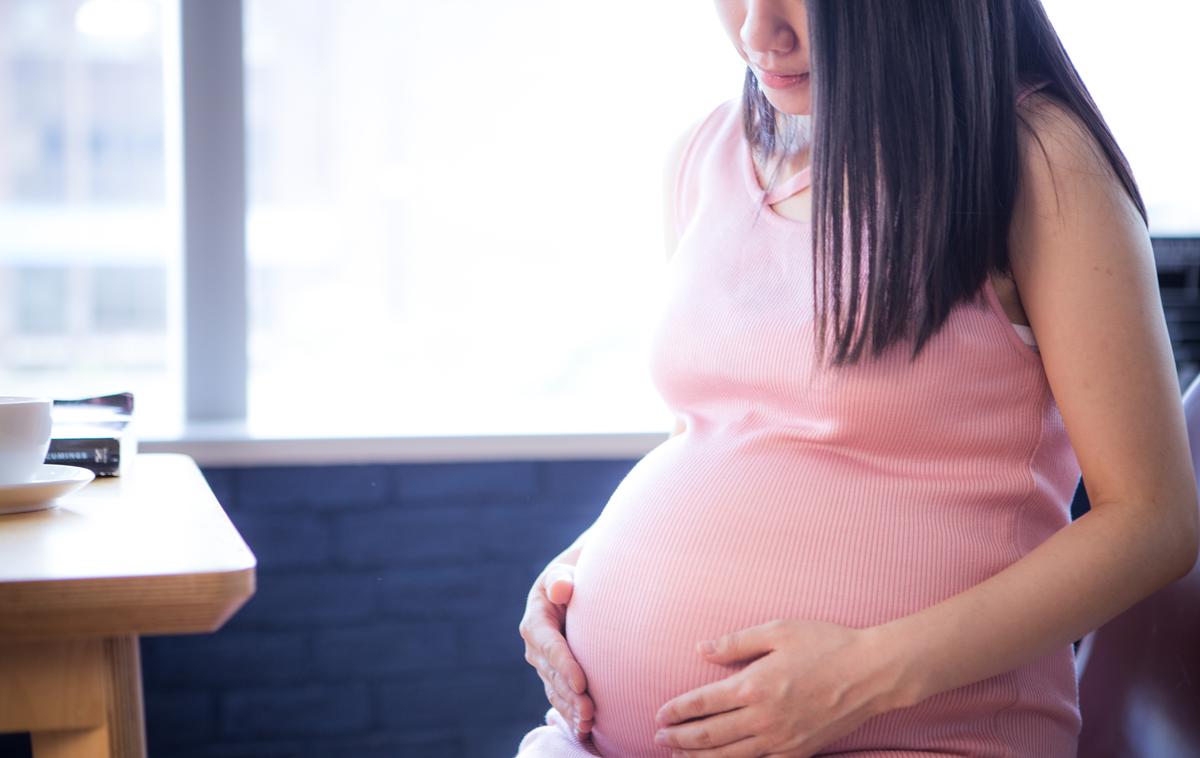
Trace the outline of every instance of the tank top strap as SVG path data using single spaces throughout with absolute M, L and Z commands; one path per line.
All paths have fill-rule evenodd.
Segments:
M 770 188 L 765 195 L 765 202 L 769 205 L 773 205 L 802 191 L 811 184 L 811 164 L 778 184 Z

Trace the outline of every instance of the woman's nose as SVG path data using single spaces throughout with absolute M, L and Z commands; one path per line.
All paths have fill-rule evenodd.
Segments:
M 796 46 L 797 37 L 795 32 L 784 18 L 772 12 L 767 3 L 747 2 L 747 12 L 740 30 L 740 35 L 744 49 L 751 62 L 757 64 L 764 64 L 769 56 L 788 54 Z

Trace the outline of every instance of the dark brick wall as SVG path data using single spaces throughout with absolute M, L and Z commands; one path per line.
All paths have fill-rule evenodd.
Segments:
M 512 758 L 521 735 L 539 724 L 548 705 L 537 673 L 525 663 L 518 628 L 527 592 L 537 572 L 591 523 L 634 460 L 423 464 L 300 468 L 206 469 L 209 484 L 259 560 L 257 594 L 219 632 L 209 635 L 145 638 L 142 647 L 149 749 L 153 758 L 318 757 Z M 0 737 L 0 757 L 28 755 L 25 737 Z M 1076 516 L 1087 507 L 1082 495 L 1076 499 Z
M 523 659 L 524 647 L 517 631 L 527 591 L 540 569 L 593 521 L 607 498 L 635 461 L 502 462 L 296 468 L 205 469 L 210 485 L 259 560 L 257 595 L 215 635 L 147 638 L 142 645 L 149 745 L 153 756 L 435 756 L 512 758 L 521 735 L 539 724 L 548 705 L 538 676 Z
M 591 461 L 462 463 L 204 470 L 211 487 L 258 559 L 258 592 L 218 633 L 207 635 L 145 638 L 142 647 L 149 753 L 155 758 L 316 757 L 511 758 L 522 735 L 539 724 L 548 705 L 537 673 L 524 660 L 524 645 L 517 631 L 527 592 L 539 570 L 590 524 L 634 461 Z M 2 737 L 0 757 L 28 754 L 26 737 Z

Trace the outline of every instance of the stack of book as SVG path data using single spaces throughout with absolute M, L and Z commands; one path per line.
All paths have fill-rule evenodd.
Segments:
M 90 469 L 98 476 L 119 476 L 122 459 L 128 460 L 135 452 L 136 445 L 130 426 L 133 409 L 133 397 L 130 392 L 111 395 L 71 400 L 55 400 L 52 409 L 52 437 L 45 463 L 77 466 Z

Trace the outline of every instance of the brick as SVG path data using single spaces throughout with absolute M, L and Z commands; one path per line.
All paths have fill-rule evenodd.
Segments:
M 293 630 L 300 624 L 314 627 L 329 626 L 368 620 L 376 611 L 375 597 L 380 576 L 369 572 L 305 572 L 290 573 L 259 572 L 256 593 L 247 603 L 226 625 L 225 629 L 280 630 Z
M 299 511 L 291 514 L 283 515 L 279 513 L 243 512 L 231 514 L 232 521 L 257 558 L 260 570 L 314 567 L 329 564 L 331 554 L 331 537 L 329 527 L 325 519 L 311 513 Z
M 265 633 L 224 629 L 212 635 L 151 637 L 142 640 L 144 674 L 146 682 L 166 686 L 223 686 L 252 684 L 285 684 L 303 681 L 310 673 L 309 647 L 303 635 L 292 632 Z
M 306 742 L 283 739 L 277 740 L 265 740 L 222 742 L 213 742 L 200 747 L 172 751 L 167 757 L 162 754 L 148 751 L 155 758 L 306 758 Z
M 228 512 L 236 511 L 236 471 L 232 469 L 220 468 L 205 468 L 201 471 L 208 485 L 213 492 L 221 506 Z
M 491 667 L 515 665 L 529 665 L 524 661 L 525 643 L 518 632 L 518 626 L 524 613 L 524 599 L 519 603 L 513 603 L 501 613 L 467 621 L 459 621 L 459 634 L 460 660 L 464 666 L 477 667 Z
M 573 460 L 540 462 L 541 496 L 550 502 L 573 502 L 581 500 L 594 505 L 596 513 L 637 462 L 633 460 Z
M 221 733 L 228 738 L 289 738 L 351 734 L 365 731 L 371 723 L 371 707 L 367 688 L 363 683 L 346 685 L 314 686 L 230 691 L 221 698 Z
M 207 692 L 193 691 L 160 691 L 147 682 L 144 699 L 148 752 L 152 755 L 160 755 L 168 748 L 208 743 L 215 737 L 217 731 L 215 698 Z
M 494 756 L 498 758 L 512 758 L 517 755 L 517 750 L 522 738 L 530 731 L 544 724 L 544 713 L 550 706 L 548 700 L 539 713 L 530 718 L 503 724 L 491 725 L 484 728 L 470 728 L 465 730 L 461 738 L 464 746 L 464 756 Z
M 411 464 L 397 467 L 394 473 L 396 494 L 401 501 L 429 501 L 450 499 L 483 504 L 512 501 L 529 501 L 538 495 L 539 475 L 537 463 L 530 461 L 485 461 L 480 462 Z
M 487 542 L 487 552 L 503 560 L 522 566 L 534 566 L 538 569 L 524 582 L 526 593 L 533 579 L 552 559 L 572 544 L 584 530 L 594 522 L 595 514 L 559 510 L 545 515 L 536 515 L 496 513 Z
M 310 746 L 305 758 L 330 758 L 334 756 L 352 756 L 356 758 L 469 758 L 491 758 L 480 753 L 463 753 L 461 736 L 453 732 L 417 732 L 413 733 L 374 735 L 364 738 L 341 739 L 335 742 L 315 741 Z
M 364 627 L 321 631 L 315 634 L 313 640 L 313 663 L 317 675 L 322 681 L 360 680 L 399 675 L 412 671 L 450 669 L 458 665 L 459 652 L 454 624 L 446 622 L 373 624 Z
M 591 523 L 635 461 L 513 462 L 204 470 L 259 560 L 258 593 L 218 634 L 193 637 L 162 637 L 143 640 L 148 722 L 154 755 L 169 758 L 311 758 L 342 755 L 437 758 L 515 755 L 521 736 L 541 724 L 548 705 L 537 672 L 523 660 L 524 646 L 517 629 L 530 585 L 546 563 Z
M 393 508 L 362 513 L 343 513 L 334 520 L 334 547 L 336 560 L 350 566 L 399 566 L 416 563 L 444 565 L 456 562 L 498 561 L 527 563 L 548 560 L 570 544 L 590 522 L 578 517 L 548 518 L 534 509 L 514 506 L 475 507 L 447 505 L 431 508 Z
M 532 718 L 535 724 L 549 706 L 541 681 L 536 671 L 522 660 L 521 665 L 472 670 L 468 669 L 442 673 L 424 672 L 411 675 L 402 680 L 384 683 L 380 688 L 380 720 L 385 729 L 402 731 L 414 728 L 441 729 L 463 729 Z
M 383 504 L 391 498 L 391 473 L 388 466 L 374 465 L 351 466 L 291 467 L 269 467 L 246 469 L 239 472 L 237 493 L 239 508 L 272 511 L 302 508 L 340 508 Z
M 501 613 L 517 604 L 523 608 L 531 582 L 524 582 L 525 572 L 514 565 L 465 562 L 444 566 L 414 566 L 387 570 L 382 574 L 379 587 L 380 610 L 387 616 L 410 620 L 425 620 L 474 618 Z

